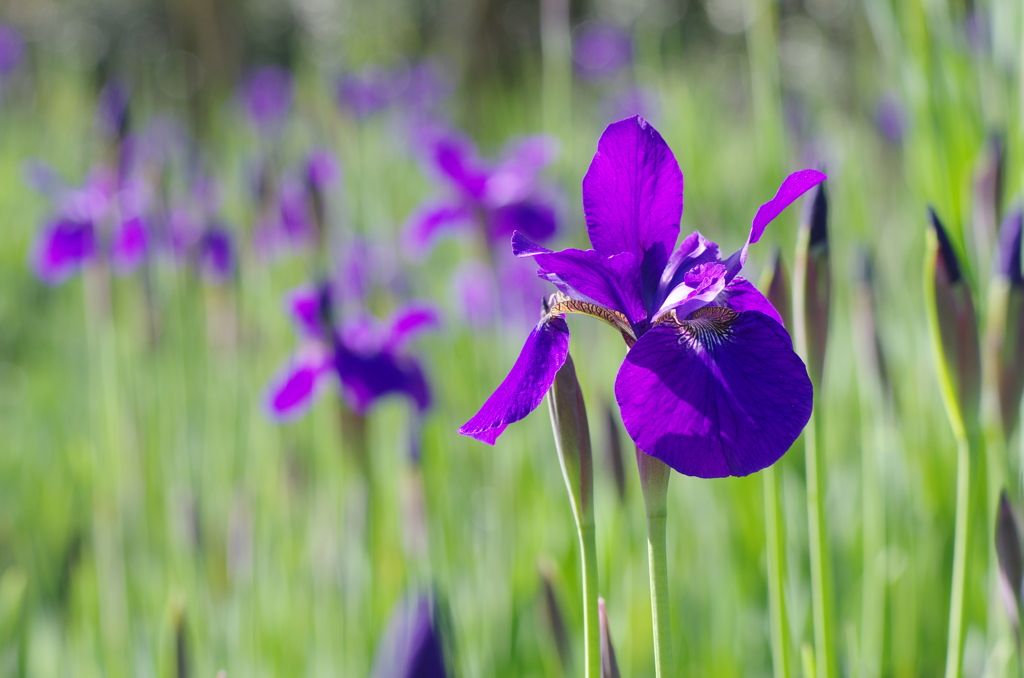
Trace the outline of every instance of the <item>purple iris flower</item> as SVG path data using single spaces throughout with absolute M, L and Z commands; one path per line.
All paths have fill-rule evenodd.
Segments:
M 535 240 L 546 240 L 555 234 L 557 219 L 553 201 L 539 187 L 539 174 L 556 156 L 557 144 L 554 139 L 542 135 L 527 137 L 513 144 L 500 162 L 492 164 L 481 160 L 472 141 L 455 132 L 434 130 L 426 133 L 425 148 L 430 170 L 451 189 L 448 196 L 427 201 L 414 212 L 405 227 L 406 246 L 413 254 L 422 254 L 429 250 L 436 235 L 444 230 L 482 228 L 489 244 L 504 243 L 512 233 L 518 231 Z
M 633 56 L 633 44 L 629 33 L 620 27 L 605 23 L 596 22 L 583 24 L 574 31 L 573 50 L 573 60 L 577 73 L 582 77 L 589 80 L 599 80 L 613 76 L 631 64 Z
M 287 299 L 287 307 L 302 341 L 298 350 L 272 381 L 266 396 L 267 411 L 272 419 L 283 421 L 294 419 L 305 412 L 330 380 L 337 379 L 347 402 L 357 414 L 364 415 L 381 398 L 392 393 L 404 395 L 411 400 L 421 416 L 431 403 L 429 388 L 418 361 L 406 352 L 407 345 L 419 332 L 437 326 L 438 316 L 432 308 L 417 304 L 405 305 L 383 322 L 367 314 L 339 325 L 333 321 L 333 295 L 329 283 L 316 287 L 303 287 L 292 292 Z
M 396 79 L 394 71 L 373 64 L 356 73 L 349 73 L 342 76 L 337 81 L 336 92 L 339 105 L 358 119 L 364 118 L 383 110 L 394 102 L 401 90 L 401 81 Z
M 5 76 L 12 72 L 21 62 L 24 52 L 24 41 L 20 33 L 13 27 L 7 24 L 0 23 L 0 76 Z
M 172 209 L 167 219 L 167 234 L 171 251 L 178 260 L 189 264 L 201 279 L 214 284 L 228 283 L 233 277 L 236 269 L 237 252 L 231 229 L 215 216 L 220 206 L 219 192 L 216 183 L 208 177 L 200 176 L 193 182 L 187 203 L 181 204 Z
M 887 142 L 894 146 L 900 146 L 905 136 L 907 124 L 906 115 L 904 108 L 898 97 L 892 94 L 887 94 L 880 99 L 876 106 L 874 118 L 877 128 Z
M 512 236 L 513 251 L 519 257 L 534 257 L 540 275 L 558 288 L 543 319 L 535 326 L 510 374 L 460 432 L 492 445 L 508 424 L 520 420 L 539 405 L 568 354 L 569 333 L 564 313 L 583 313 L 602 319 L 620 331 L 630 348 L 616 378 L 615 393 L 625 427 L 639 449 L 684 474 L 699 477 L 743 476 L 769 466 L 784 454 L 805 426 L 812 409 L 812 385 L 775 308 L 740 274 L 750 244 L 758 242 L 767 224 L 807 190 L 827 178 L 820 171 L 806 170 L 789 175 L 773 198 L 757 210 L 746 244 L 724 260 L 718 246 L 695 231 L 676 247 L 683 204 L 683 177 L 673 154 L 656 130 L 639 116 L 610 125 L 600 139 L 598 150 L 583 181 L 583 203 L 592 249 L 550 252 L 518 233 Z
M 393 614 L 376 653 L 371 678 L 446 678 L 448 674 L 445 663 L 443 648 L 436 621 L 433 601 L 430 596 L 420 595 L 401 601 Z
M 277 128 L 287 116 L 292 106 L 294 95 L 294 85 L 291 73 L 285 68 L 278 66 L 263 66 L 250 73 L 243 83 L 240 92 L 241 100 L 250 119 L 258 129 L 265 130 Z
M 255 235 L 257 250 L 265 256 L 272 257 L 285 252 L 312 246 L 317 242 L 324 219 L 324 201 L 326 192 L 340 177 L 340 167 L 335 157 L 324 149 L 314 149 L 301 165 L 290 167 L 284 172 L 275 195 L 265 198 L 267 207 L 260 216 Z

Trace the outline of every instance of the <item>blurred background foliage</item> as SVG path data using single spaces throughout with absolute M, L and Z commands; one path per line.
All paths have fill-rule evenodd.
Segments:
M 991 134 L 1001 135 L 1006 160 L 1000 211 L 1021 191 L 1024 7 L 1016 0 L 302 0 L 4 0 L 0 16 L 25 38 L 25 57 L 0 90 L 0 634 L 0 674 L 27 676 L 269 676 L 369 676 L 378 639 L 404 590 L 431 588 L 436 594 L 455 676 L 576 676 L 582 671 L 579 554 L 547 417 L 539 412 L 509 429 L 494 450 L 455 434 L 511 366 L 531 320 L 501 313 L 482 329 L 465 322 L 448 274 L 476 245 L 447 239 L 424 260 L 406 260 L 398 243 L 402 224 L 432 186 L 388 116 L 358 120 L 335 105 L 335 77 L 371 66 L 435 62 L 453 89 L 444 114 L 493 156 L 511 136 L 546 131 L 560 138 L 561 153 L 548 175 L 561 191 L 559 245 L 586 247 L 579 188 L 602 128 L 638 111 L 654 123 L 674 151 L 687 180 L 683 230 L 697 228 L 730 251 L 743 242 L 749 220 L 789 171 L 821 164 L 829 175 L 834 291 L 825 382 L 816 399 L 824 419 L 828 532 L 833 564 L 838 654 L 844 675 L 936 676 L 944 661 L 953 529 L 956 450 L 936 387 L 922 302 L 921 273 L 926 204 L 934 205 L 967 262 L 978 308 L 983 308 L 993 241 L 975 237 L 976 182 Z M 48 202 L 25 186 L 25 162 L 42 158 L 73 184 L 106 152 L 94 122 L 98 92 L 113 77 L 131 82 L 130 125 L 169 115 L 187 129 L 222 188 L 223 216 L 245 244 L 257 210 L 248 183 L 265 138 L 242 122 L 236 84 L 253 66 L 282 65 L 297 77 L 296 102 L 279 147 L 289 161 L 318 144 L 339 156 L 345 180 L 328 199 L 331 228 L 370 239 L 400 265 L 380 269 L 388 284 L 368 303 L 383 316 L 411 291 L 443 308 L 444 326 L 417 346 L 436 397 L 422 432 L 422 467 L 405 463 L 412 425 L 403 403 L 386 401 L 369 418 L 372 489 L 363 486 L 333 398 L 323 398 L 304 419 L 278 427 L 261 412 L 262 389 L 294 344 L 281 295 L 314 275 L 307 257 L 265 263 L 242 243 L 237 277 L 229 287 L 207 286 L 164 264 L 111 282 L 106 318 L 82 276 L 54 288 L 38 282 L 25 262 Z M 676 476 L 671 480 L 669 536 L 673 629 L 679 675 L 766 676 L 771 673 L 761 487 L 758 477 L 705 481 Z M 644 519 L 629 447 L 622 500 L 604 456 L 612 435 L 603 424 L 623 349 L 616 336 L 574 318 L 573 349 L 599 457 L 596 485 L 600 579 L 623 676 L 653 675 Z M 992 547 L 983 472 L 971 547 L 965 676 L 1013 675 L 1016 651 L 989 585 Z M 794 648 L 811 639 L 802 454 L 799 443 L 780 463 L 787 531 L 787 596 Z M 625 29 L 635 49 L 631 63 L 614 81 L 593 82 L 572 71 L 570 39 L 595 20 Z M 856 356 L 855 283 L 864 251 L 874 259 L 875 316 L 890 396 L 872 397 L 869 370 Z M 411 557 L 404 503 L 422 474 L 429 555 Z M 773 241 L 792 264 L 797 208 L 775 222 L 747 265 L 754 281 Z M 884 541 L 875 553 L 865 547 L 865 487 L 884 497 Z M 886 595 L 879 623 L 864 624 L 863 584 L 872 566 Z M 1011 480 L 1021 477 L 1018 434 L 1005 445 Z M 552 607 L 560 608 L 569 650 L 561 655 Z M 612 94 L 637 94 L 620 107 Z

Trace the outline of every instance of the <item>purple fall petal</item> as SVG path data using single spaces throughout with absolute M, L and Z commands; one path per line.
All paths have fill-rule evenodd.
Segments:
M 335 366 L 343 387 L 344 393 L 357 413 L 364 414 L 382 397 L 394 393 L 406 394 L 415 404 L 418 411 L 423 412 L 430 406 L 431 398 L 428 386 L 418 362 L 409 357 L 401 357 L 387 351 L 356 352 L 342 342 L 337 342 L 335 348 Z
M 507 424 L 520 420 L 537 408 L 552 385 L 556 373 L 565 361 L 568 353 L 569 335 L 568 327 L 563 318 L 556 316 L 541 320 L 530 334 L 520 355 L 509 374 L 476 415 L 459 429 L 460 433 L 492 445 Z
M 730 282 L 714 301 L 714 306 L 724 306 L 737 312 L 750 311 L 758 311 L 772 318 L 784 326 L 784 323 L 780 314 L 769 301 L 754 285 L 744 278 L 736 277 Z
M 430 306 L 422 304 L 410 304 L 394 313 L 387 323 L 388 328 L 385 346 L 385 351 L 399 351 L 420 332 L 438 327 L 440 320 L 437 310 Z
M 439 134 L 430 144 L 430 159 L 437 171 L 453 183 L 457 189 L 475 201 L 479 201 L 485 194 L 489 174 L 477 157 L 475 145 L 468 139 L 453 132 Z
M 683 176 L 673 154 L 658 132 L 643 119 L 638 116 L 608 125 L 600 140 L 597 152 L 583 181 L 583 202 L 589 236 L 595 250 L 607 256 L 625 252 L 631 253 L 640 260 L 646 251 L 658 251 L 662 267 L 676 243 L 683 206 Z
M 519 233 L 514 233 L 512 241 L 513 253 L 519 257 L 533 256 L 539 268 L 538 275 L 542 278 L 550 281 L 564 293 L 573 298 L 596 303 L 601 306 L 619 311 L 635 324 L 642 323 L 647 316 L 639 286 L 640 275 L 636 257 L 630 253 L 622 253 L 607 257 L 594 250 L 583 250 L 569 249 L 553 253 L 531 242 Z
M 115 235 L 111 252 L 111 263 L 114 270 L 120 274 L 127 274 L 134 270 L 146 256 L 148 245 L 148 235 L 146 225 L 141 217 L 136 216 L 123 222 Z
M 706 478 L 747 475 L 771 465 L 791 447 L 811 415 L 813 391 L 806 369 L 792 348 L 790 337 L 779 323 L 764 314 L 707 307 L 679 326 L 668 323 L 656 325 L 632 346 L 616 378 L 615 392 L 625 427 L 640 449 L 686 475 Z
M 272 380 L 266 391 L 265 400 L 265 408 L 268 416 L 275 421 L 287 421 L 295 419 L 305 413 L 315 400 L 326 364 L 326 358 L 321 347 L 310 345 L 287 363 Z
M 310 339 L 323 339 L 323 334 L 321 319 L 321 296 L 318 290 L 312 286 L 303 286 L 288 293 L 286 300 L 286 308 L 300 334 Z
M 742 248 L 729 257 L 726 261 L 726 265 L 729 271 L 729 279 L 737 275 L 745 262 L 749 245 L 758 242 L 768 224 L 772 221 L 793 202 L 807 191 L 827 179 L 826 175 L 820 171 L 808 169 L 792 173 L 784 180 L 773 199 L 761 205 L 754 217 L 747 241 Z
M 52 285 L 62 282 L 94 256 L 96 244 L 95 239 L 95 230 L 92 222 L 61 218 L 48 223 L 39 234 L 33 247 L 31 259 L 33 268 L 37 276 L 44 282 Z

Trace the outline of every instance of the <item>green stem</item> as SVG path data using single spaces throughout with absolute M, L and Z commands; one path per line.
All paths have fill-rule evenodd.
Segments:
M 600 635 L 598 611 L 597 553 L 594 527 L 592 523 L 588 526 L 578 526 L 582 558 L 583 573 L 584 633 L 585 647 L 585 678 L 600 678 L 601 673 L 600 650 Z
M 669 678 L 675 675 L 673 669 L 666 547 L 667 492 L 670 468 L 661 461 L 637 449 L 636 454 L 640 475 L 648 527 L 648 545 L 656 678 Z
M 967 546 L 969 535 L 970 468 L 970 453 L 968 441 L 965 436 L 957 436 L 957 485 L 953 567 L 950 606 L 945 678 L 959 678 L 962 661 L 962 649 L 964 636 L 963 613 L 967 560 Z
M 823 471 L 817 443 L 818 411 L 816 407 L 804 431 L 806 475 L 806 488 L 811 576 L 811 586 L 816 668 L 818 678 L 828 678 L 832 675 L 833 655 L 827 552 L 824 528 L 823 494 Z
M 774 466 L 762 471 L 764 491 L 769 603 L 773 667 L 775 678 L 790 678 L 790 662 L 787 615 L 783 585 L 783 574 L 785 570 L 783 529 L 779 499 L 778 484 Z

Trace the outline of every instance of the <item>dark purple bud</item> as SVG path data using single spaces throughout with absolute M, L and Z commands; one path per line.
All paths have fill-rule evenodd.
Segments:
M 976 418 L 980 391 L 980 356 L 978 326 L 971 291 L 963 274 L 961 263 L 945 229 L 934 211 L 929 207 L 929 253 L 926 262 L 929 272 L 926 278 L 926 294 L 933 296 L 927 301 L 934 304 L 934 331 L 938 332 L 938 342 L 941 349 L 941 369 L 945 374 L 940 376 L 947 378 L 960 415 L 960 424 L 965 426 Z
M 187 628 L 184 608 L 178 611 L 177 618 L 175 622 L 175 674 L 176 678 L 188 678 L 192 675 L 191 668 L 191 657 L 189 647 Z
M 275 127 L 282 123 L 290 111 L 294 96 L 294 85 L 291 73 L 285 68 L 278 66 L 264 66 L 250 73 L 241 87 L 241 97 L 247 113 L 255 126 L 262 129 Z
M 428 595 L 419 595 L 401 601 L 394 611 L 376 652 L 371 678 L 446 678 L 448 674 L 434 599 Z
M 993 132 L 988 138 L 985 148 L 976 168 L 973 183 L 972 208 L 972 228 L 979 261 L 988 261 L 989 254 L 996 237 L 996 231 L 1002 212 L 1003 190 L 1005 173 L 1004 146 L 1001 136 Z
M 619 417 L 609 404 L 605 407 L 606 435 L 606 459 L 612 476 L 614 480 L 620 502 L 625 502 L 626 486 L 624 454 L 622 448 Z
M 586 23 L 576 27 L 573 43 L 573 60 L 578 74 L 585 79 L 598 80 L 613 76 L 631 63 L 633 55 L 633 44 L 629 32 L 619 27 L 605 23 Z
M 1022 224 L 1024 220 L 1024 209 L 1018 205 L 1008 213 L 1001 226 L 998 245 L 995 255 L 995 277 L 990 288 L 990 308 L 992 321 L 987 326 L 986 347 L 994 351 L 997 359 L 996 370 L 1001 421 L 1005 438 L 1010 438 L 1018 423 L 1021 398 L 1024 391 L 1024 279 L 1021 268 Z
M 819 183 L 807 193 L 799 228 L 794 279 L 794 331 L 799 335 L 796 339 L 797 346 L 802 348 L 813 383 L 821 385 L 829 328 L 829 314 L 831 294 L 830 250 L 828 232 L 828 204 L 823 182 Z
M 600 660 L 601 678 L 621 678 L 611 637 L 606 610 L 605 600 L 602 598 L 598 598 L 599 616 L 600 638 Z
M 571 659 L 568 632 L 557 596 L 554 587 L 550 567 L 542 566 L 540 570 L 542 585 L 543 607 L 545 617 L 552 635 L 553 640 L 563 667 L 567 672 Z
M 234 274 L 235 264 L 234 244 L 230 233 L 226 228 L 220 225 L 211 225 L 200 238 L 197 246 L 196 265 L 201 276 L 212 283 L 223 283 L 229 281 Z
M 7 24 L 0 23 L 0 76 L 5 76 L 15 69 L 21 61 L 24 53 L 24 42 L 22 37 L 16 29 Z
M 1022 579 L 1024 579 L 1024 567 L 1018 519 L 1004 489 L 1001 493 L 995 531 L 995 546 L 999 567 L 1000 592 L 1015 634 L 1019 634 L 1022 587 Z
M 123 140 L 127 134 L 129 127 L 128 108 L 130 89 L 122 83 L 111 79 L 100 92 L 97 109 L 97 125 L 107 138 L 112 139 Z

